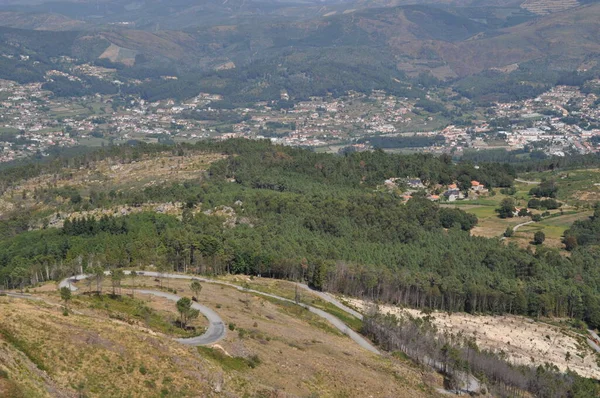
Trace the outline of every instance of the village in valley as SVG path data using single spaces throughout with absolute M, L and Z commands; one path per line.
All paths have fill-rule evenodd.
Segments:
M 166 100 L 150 102 L 135 96 L 98 94 L 78 97 L 59 97 L 44 89 L 43 83 L 20 84 L 2 79 L 0 83 L 0 161 L 5 162 L 34 156 L 43 157 L 54 147 L 93 146 L 117 144 L 134 140 L 148 142 L 192 142 L 207 138 L 231 138 L 235 137 L 267 139 L 279 144 L 306 147 L 321 152 L 351 152 L 379 148 L 391 152 L 418 152 L 447 153 L 457 157 L 467 152 L 495 149 L 537 151 L 556 156 L 597 152 L 600 141 L 600 100 L 593 90 L 585 94 L 577 87 L 557 86 L 532 99 L 504 103 L 496 102 L 485 108 L 477 107 L 466 98 L 448 101 L 449 94 L 457 97 L 450 89 L 429 92 L 426 98 L 399 98 L 379 89 L 367 94 L 349 92 L 341 97 L 313 97 L 304 101 L 295 101 L 283 90 L 279 101 L 264 101 L 237 108 L 222 106 L 224 98 L 216 94 L 203 93 L 184 101 Z M 47 82 L 60 78 L 75 81 L 82 76 L 89 76 L 117 85 L 125 84 L 115 79 L 111 70 L 88 64 L 72 66 L 70 73 L 54 70 L 46 72 Z M 599 87 L 600 81 L 590 81 L 590 87 Z M 166 75 L 163 79 L 177 79 Z M 129 81 L 135 85 L 141 81 Z

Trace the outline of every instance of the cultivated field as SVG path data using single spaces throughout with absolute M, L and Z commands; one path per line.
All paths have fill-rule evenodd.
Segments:
M 592 198 L 597 197 L 600 201 L 600 172 L 596 170 L 582 170 L 569 172 L 556 179 L 558 187 L 558 200 L 563 204 L 560 210 L 550 210 L 551 217 L 544 218 L 541 222 L 536 222 L 525 225 L 519 225 L 531 221 L 531 217 L 516 217 L 503 219 L 499 218 L 496 210 L 504 198 L 512 197 L 515 201 L 517 208 L 527 207 L 528 201 L 534 197 L 528 193 L 534 185 L 515 182 L 516 191 L 514 195 L 504 195 L 500 193 L 480 200 L 444 203 L 440 206 L 461 209 L 478 217 L 479 223 L 470 231 L 474 235 L 490 238 L 497 237 L 501 238 L 508 227 L 513 228 L 518 227 L 513 236 L 505 239 L 506 243 L 512 242 L 523 248 L 531 246 L 535 232 L 541 231 L 546 235 L 545 246 L 564 249 L 562 241 L 564 232 L 576 221 L 585 219 L 593 213 L 590 209 L 594 202 Z M 524 180 L 540 181 L 541 178 L 551 178 L 551 173 L 535 173 L 522 176 Z M 541 214 L 544 210 L 536 210 L 530 209 L 533 214 Z

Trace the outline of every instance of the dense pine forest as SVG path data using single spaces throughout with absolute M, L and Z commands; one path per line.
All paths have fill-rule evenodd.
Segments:
M 426 155 L 391 155 L 380 151 L 357 153 L 338 156 L 273 145 L 260 141 L 234 140 L 175 147 L 145 145 L 116 147 L 30 166 L 19 166 L 5 170 L 0 181 L 4 190 L 23 179 L 41 174 L 56 173 L 64 166 L 81 168 L 107 156 L 126 163 L 167 150 L 178 156 L 201 151 L 223 153 L 225 158 L 212 164 L 204 177 L 196 181 L 176 182 L 135 190 L 81 193 L 41 188 L 34 193 L 40 200 L 61 194 L 89 209 L 126 205 L 135 207 L 147 202 L 183 202 L 182 218 L 147 211 L 120 217 L 85 218 L 66 221 L 62 228 L 32 229 L 36 215 L 15 213 L 0 223 L 0 282 L 7 287 L 20 287 L 96 268 L 145 267 L 152 265 L 163 271 L 186 271 L 207 274 L 240 273 L 307 281 L 313 288 L 415 307 L 475 313 L 509 313 L 533 316 L 567 316 L 587 322 L 590 327 L 600 327 L 600 253 L 592 243 L 573 246 L 570 258 L 563 257 L 556 250 L 539 247 L 535 253 L 502 243 L 499 239 L 472 237 L 469 232 L 478 219 L 460 210 L 444 208 L 416 194 L 405 205 L 397 193 L 376 189 L 389 177 L 417 177 L 429 184 L 467 183 L 475 179 L 490 187 L 510 187 L 516 174 L 512 167 L 505 164 L 454 162 L 450 157 Z

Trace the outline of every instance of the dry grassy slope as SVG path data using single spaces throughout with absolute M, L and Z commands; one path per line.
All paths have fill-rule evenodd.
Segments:
M 296 306 L 283 305 L 227 287 L 204 283 L 199 300 L 219 313 L 226 324 L 233 323 L 237 327 L 233 332 L 229 330 L 226 338 L 218 343 L 227 352 L 234 356 L 258 355 L 263 362 L 260 366 L 247 372 L 247 378 L 294 396 L 307 396 L 314 392 L 323 397 L 412 397 L 431 396 L 434 390 L 423 385 L 424 379 L 435 378 L 428 374 L 424 375 L 409 364 L 376 356 L 361 348 L 320 318 Z M 180 295 L 192 295 L 188 281 L 168 280 L 169 287 L 178 289 Z M 154 308 L 166 310 L 173 304 L 157 298 L 150 298 Z M 139 278 L 139 282 L 153 287 L 157 284 L 152 278 Z M 282 289 L 289 291 L 276 291 L 289 297 L 291 284 L 282 283 Z M 239 329 L 245 330 L 246 337 L 240 338 Z
M 120 47 L 136 51 L 153 56 L 158 56 L 168 58 L 174 60 L 181 60 L 185 58 L 187 54 L 186 49 L 178 43 L 185 34 L 181 32 L 179 35 L 173 34 L 165 34 L 166 38 L 164 38 L 159 35 L 144 31 L 134 30 L 123 30 L 116 32 L 106 32 L 102 33 L 102 37 L 106 39 L 110 42 Z
M 46 373 L 41 370 L 23 353 L 17 349 L 0 335 L 0 372 L 2 372 L 2 376 L 0 376 L 0 396 L 13 398 L 22 397 L 71 397 L 73 393 L 57 386 Z
M 28 396 L 60 396 L 57 392 L 74 395 L 80 385 L 89 397 L 108 396 L 125 396 L 148 397 L 159 396 L 164 389 L 172 396 L 247 396 L 286 397 L 307 396 L 314 392 L 323 397 L 424 397 L 436 395 L 433 388 L 439 385 L 435 375 L 424 373 L 411 365 L 394 359 L 376 356 L 362 349 L 312 314 L 296 306 L 285 306 L 229 288 L 204 283 L 199 300 L 218 312 L 226 323 L 234 323 L 235 327 L 215 349 L 235 357 L 259 356 L 261 363 L 256 368 L 232 369 L 190 347 L 183 346 L 158 333 L 107 318 L 102 311 L 86 307 L 86 300 L 73 300 L 72 309 L 85 315 L 63 316 L 58 306 L 0 297 L 0 330 L 9 344 L 0 344 L 0 369 L 9 372 L 9 381 L 15 381 Z M 151 307 L 163 311 L 175 311 L 173 303 L 154 297 L 145 297 Z M 180 295 L 191 295 L 187 282 L 168 281 L 169 286 L 178 288 Z M 39 288 L 36 293 L 53 302 L 58 302 L 57 293 Z M 150 278 L 138 278 L 137 285 L 155 286 L 156 282 Z M 33 363 L 47 370 L 47 378 Z
M 78 316 L 65 317 L 55 308 L 50 308 L 25 301 L 14 300 L 3 298 L 0 307 L 0 316 L 3 320 L 1 328 L 3 334 L 13 336 L 9 341 L 32 361 L 45 370 L 58 388 L 72 392 L 83 382 L 83 389 L 93 396 L 123 396 L 128 395 L 141 397 L 158 396 L 162 388 L 166 388 L 174 394 L 190 395 L 185 391 L 194 391 L 200 395 L 208 396 L 211 392 L 213 379 L 217 368 L 196 355 L 193 349 L 177 344 L 169 339 L 152 337 L 114 321 Z M 11 379 L 20 380 L 24 376 L 22 372 L 9 369 Z
M 544 15 L 561 11 L 578 6 L 579 4 L 577 0 L 525 0 L 521 6 L 521 7 L 535 14 Z

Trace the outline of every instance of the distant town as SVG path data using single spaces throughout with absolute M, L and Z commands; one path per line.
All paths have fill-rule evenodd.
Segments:
M 227 139 L 232 137 L 263 138 L 285 145 L 309 147 L 317 151 L 333 152 L 370 150 L 379 147 L 385 150 L 399 152 L 422 151 L 460 155 L 466 151 L 495 149 L 540 151 L 548 155 L 561 156 L 574 153 L 584 154 L 598 151 L 600 142 L 600 100 L 597 95 L 584 93 L 575 87 L 557 86 L 533 99 L 504 103 L 493 103 L 485 108 L 473 107 L 465 98 L 455 102 L 443 101 L 450 93 L 431 93 L 424 99 L 399 98 L 379 90 L 366 94 L 351 92 L 342 97 L 313 97 L 306 101 L 294 101 L 282 90 L 280 101 L 258 102 L 244 108 L 229 109 L 221 105 L 223 97 L 205 92 L 181 103 L 171 100 L 148 102 L 136 97 L 116 95 L 99 95 L 71 98 L 56 97 L 39 83 L 21 85 L 10 81 L 0 80 L 0 162 L 6 162 L 33 156 L 46 156 L 52 147 L 97 146 L 116 144 L 134 140 L 149 142 L 192 142 L 207 138 Z M 45 78 L 50 81 L 57 76 L 75 81 L 81 74 L 108 80 L 117 85 L 110 69 L 85 64 L 72 67 L 72 74 L 59 71 L 49 71 Z M 440 114 L 424 107 L 421 100 L 443 104 L 448 112 Z M 459 124 L 449 115 L 457 109 L 463 109 Z M 600 81 L 591 81 L 592 85 L 600 86 Z M 177 79 L 166 75 L 163 79 Z

